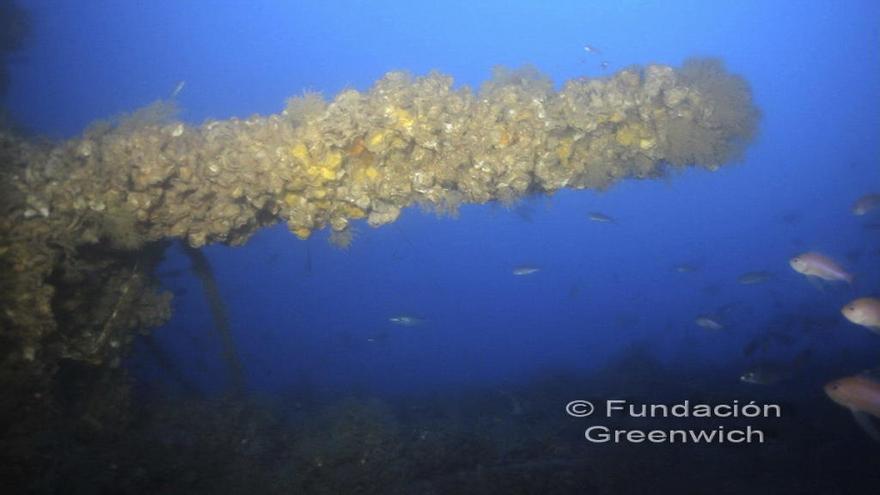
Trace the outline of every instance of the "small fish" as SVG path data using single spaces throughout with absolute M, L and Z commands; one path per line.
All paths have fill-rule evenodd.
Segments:
M 772 273 L 765 271 L 754 271 L 745 273 L 739 276 L 737 280 L 739 284 L 746 285 L 752 285 L 764 283 L 772 278 Z
M 695 265 L 687 263 L 682 263 L 674 266 L 673 268 L 676 272 L 681 273 L 692 273 L 698 271 L 698 269 Z
M 880 383 L 865 375 L 855 375 L 833 381 L 825 385 L 824 390 L 830 399 L 851 411 L 856 421 L 869 436 L 876 441 L 880 442 L 880 433 L 872 422 L 869 416 L 880 418 Z
M 609 67 L 610 63 L 607 61 L 602 60 L 604 61 L 600 62 L 600 68 L 603 70 L 607 70 Z
M 745 383 L 768 386 L 789 380 L 795 377 L 798 371 L 803 368 L 809 358 L 810 352 L 805 350 L 798 354 L 793 361 L 789 363 L 781 362 L 767 362 L 759 364 L 747 370 L 744 374 L 740 376 L 740 380 Z
M 702 328 L 713 330 L 720 330 L 725 328 L 723 324 L 718 321 L 717 317 L 710 315 L 700 315 L 695 319 L 695 323 Z
M 184 88 L 186 84 L 186 83 L 185 79 L 184 81 L 180 81 L 172 92 L 170 96 L 170 100 L 175 98 L 181 93 Z
M 791 258 L 790 265 L 795 271 L 815 280 L 822 280 L 828 282 L 846 282 L 851 285 L 855 277 L 843 268 L 836 262 L 830 258 L 817 252 L 807 252 Z
M 600 212 L 589 212 L 588 215 L 589 220 L 596 222 L 603 223 L 613 223 L 616 221 L 612 217 Z
M 380 343 L 386 341 L 388 338 L 388 332 L 379 332 L 379 333 L 368 335 L 366 339 L 367 343 Z
M 767 364 L 759 365 L 752 368 L 740 376 L 740 380 L 745 383 L 769 386 L 785 381 L 793 377 L 793 372 L 786 366 L 773 363 Z
M 880 333 L 880 298 L 865 297 L 854 300 L 842 308 L 841 312 L 850 322 L 867 328 L 877 333 Z
M 512 274 L 516 276 L 526 276 L 534 274 L 540 271 L 540 268 L 529 266 L 520 266 L 516 267 L 512 270 Z
M 420 325 L 425 322 L 423 319 L 407 315 L 400 315 L 389 318 L 390 322 L 400 326 L 408 327 L 412 327 Z
M 600 54 L 601 52 L 599 49 L 589 44 L 585 44 L 583 48 L 586 53 L 591 54 Z
M 851 210 L 854 215 L 861 216 L 865 215 L 874 210 L 880 207 L 880 194 L 866 194 L 857 200 L 853 205 Z

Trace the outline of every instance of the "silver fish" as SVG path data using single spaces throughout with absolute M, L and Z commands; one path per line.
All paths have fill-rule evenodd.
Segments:
M 170 96 L 170 100 L 175 98 L 181 93 L 184 88 L 186 84 L 186 83 L 185 79 L 184 81 L 180 81 L 172 92 Z
M 389 321 L 394 324 L 406 327 L 412 327 L 420 325 L 425 322 L 423 319 L 407 315 L 400 315 L 389 318 Z
M 516 276 L 526 276 L 534 274 L 541 270 L 540 268 L 529 266 L 520 266 L 516 267 L 512 270 L 512 274 Z
M 695 323 L 702 328 L 713 330 L 720 330 L 724 328 L 724 325 L 718 321 L 716 317 L 709 315 L 702 315 L 695 318 Z
M 602 223 L 614 223 L 614 219 L 606 214 L 599 212 L 588 212 L 588 218 L 592 221 Z

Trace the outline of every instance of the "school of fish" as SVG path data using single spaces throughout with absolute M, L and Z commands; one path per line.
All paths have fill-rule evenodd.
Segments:
M 880 419 L 880 381 L 868 372 L 837 379 L 825 385 L 824 391 L 831 400 L 849 410 L 860 427 L 875 441 L 880 442 L 880 431 L 871 418 Z M 844 283 L 854 287 L 855 276 L 833 259 L 821 253 L 815 252 L 806 252 L 790 259 L 790 266 L 820 288 L 825 284 Z M 841 310 L 842 315 L 850 322 L 880 334 L 880 297 L 859 297 L 846 304 Z M 857 216 L 864 216 L 880 208 L 880 194 L 866 194 L 857 200 L 850 211 Z

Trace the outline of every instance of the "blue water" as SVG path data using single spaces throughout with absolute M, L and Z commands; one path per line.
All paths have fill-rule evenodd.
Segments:
M 305 379 L 320 384 L 388 391 L 443 384 L 501 381 L 549 368 L 592 369 L 632 342 L 645 342 L 661 359 L 689 362 L 737 360 L 742 346 L 770 315 L 770 297 L 781 298 L 789 311 L 824 298 L 831 309 L 847 296 L 819 294 L 787 268 L 786 259 L 800 250 L 817 249 L 839 257 L 856 248 L 867 252 L 855 265 L 868 290 L 877 290 L 877 239 L 846 212 L 854 199 L 880 185 L 877 132 L 880 127 L 880 62 L 876 58 L 878 5 L 873 2 L 738 2 L 725 5 L 703 2 L 557 2 L 552 5 L 466 2 L 417 7 L 396 2 L 348 2 L 299 5 L 265 2 L 246 8 L 237 2 L 158 2 L 124 8 L 113 2 L 29 2 L 22 4 L 32 13 L 36 27 L 27 47 L 14 60 L 8 103 L 14 117 L 35 131 L 58 137 L 74 136 L 93 120 L 127 111 L 168 95 L 181 80 L 187 83 L 179 97 L 186 121 L 275 113 L 289 95 L 312 89 L 329 96 L 347 87 L 365 90 L 387 70 L 404 69 L 421 75 L 435 68 L 454 76 L 456 83 L 478 86 L 494 65 L 532 64 L 559 82 L 578 76 L 599 76 L 630 64 L 661 63 L 676 65 L 690 55 L 716 55 L 749 81 L 763 113 L 759 137 L 741 163 L 714 173 L 692 171 L 665 181 L 623 183 L 604 193 L 563 191 L 553 197 L 528 199 L 516 212 L 493 206 L 467 206 L 454 221 L 409 208 L 398 223 L 376 230 L 360 225 L 350 251 L 333 250 L 321 237 L 299 242 L 279 226 L 261 233 L 244 248 L 208 247 L 253 389 L 279 390 Z M 209 390 L 218 386 L 210 344 L 194 350 L 188 337 L 212 325 L 194 280 L 177 279 L 166 283 L 193 289 L 177 299 L 175 320 L 155 335 L 176 350 L 185 367 Z M 733 301 L 749 308 L 728 334 L 714 335 L 694 328 L 692 318 Z M 768 286 L 738 287 L 735 277 L 748 270 L 768 270 L 779 276 Z M 857 328 L 841 328 L 831 346 L 862 345 L 871 340 Z M 387 322 L 389 315 L 417 314 L 427 321 L 419 328 L 397 328 Z M 543 271 L 524 280 L 510 276 L 517 264 L 537 265 Z M 615 225 L 588 223 L 586 211 L 603 211 L 618 219 Z M 676 274 L 671 267 L 687 262 L 701 265 L 698 273 Z M 795 226 L 780 221 L 788 211 L 803 217 Z M 304 268 L 306 248 L 312 252 L 311 274 Z M 377 334 L 389 337 L 378 346 L 366 341 Z M 700 293 L 705 285 L 719 285 L 718 294 Z M 602 50 L 597 56 L 585 53 L 586 43 Z M 187 263 L 171 255 L 169 267 Z
M 169 95 L 181 80 L 187 83 L 178 98 L 187 122 L 280 112 L 286 98 L 309 89 L 329 97 L 346 88 L 366 90 L 387 71 L 403 69 L 421 75 L 435 69 L 453 76 L 457 85 L 480 86 L 495 65 L 533 64 L 557 83 L 579 76 L 600 77 L 633 64 L 661 63 L 676 66 L 695 54 L 718 57 L 749 82 L 762 115 L 758 136 L 740 162 L 715 172 L 690 170 L 662 180 L 621 182 L 604 192 L 568 190 L 526 199 L 511 209 L 498 205 L 466 205 L 454 219 L 408 208 L 396 223 L 375 229 L 356 222 L 356 240 L 347 251 L 330 246 L 326 230 L 302 242 L 280 225 L 262 230 L 245 247 L 205 247 L 228 312 L 248 391 L 271 395 L 398 397 L 441 390 L 507 389 L 556 372 L 587 374 L 612 366 L 634 348 L 685 376 L 718 371 L 717 387 L 748 399 L 755 389 L 737 378 L 754 360 L 742 351 L 774 318 L 795 317 L 822 322 L 811 332 L 790 329 L 794 340 L 765 351 L 763 357 L 788 362 L 804 350 L 809 352 L 810 400 L 838 414 L 837 427 L 860 439 L 856 425 L 822 395 L 818 383 L 876 366 L 880 337 L 845 321 L 838 310 L 854 296 L 880 295 L 880 231 L 863 227 L 880 217 L 858 218 L 848 211 L 859 196 L 880 190 L 880 3 L 873 1 L 808 1 L 409 2 L 389 1 L 311 2 L 154 1 L 137 2 L 29 0 L 20 3 L 33 15 L 34 29 L 26 48 L 13 57 L 7 104 L 13 118 L 32 131 L 56 138 L 75 137 L 93 120 L 126 112 Z M 200 284 L 179 246 L 172 245 L 158 272 L 166 289 L 176 292 L 173 319 L 153 334 L 158 345 L 174 358 L 183 375 L 205 395 L 219 395 L 227 388 L 228 372 Z M 855 288 L 818 290 L 787 266 L 789 257 L 812 249 L 832 255 L 859 276 Z M 129 365 L 138 378 L 173 393 L 174 383 L 150 353 L 139 346 Z M 694 325 L 696 316 L 727 306 L 724 331 L 713 332 Z M 738 285 L 737 276 L 758 269 L 773 273 L 767 284 Z M 400 313 L 424 319 L 421 325 L 403 328 L 388 321 Z M 515 278 L 510 271 L 519 264 L 540 267 L 535 275 Z M 600 211 L 617 220 L 611 224 L 588 221 L 587 212 Z M 675 265 L 694 264 L 694 273 L 678 273 Z M 602 50 L 597 56 L 583 50 L 587 43 Z

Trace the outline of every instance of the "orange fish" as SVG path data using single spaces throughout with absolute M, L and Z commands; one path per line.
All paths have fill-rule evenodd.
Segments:
M 842 308 L 841 313 L 851 322 L 863 326 L 875 332 L 880 333 L 880 298 L 865 297 L 854 300 Z
M 852 208 L 852 213 L 855 215 L 860 216 L 864 215 L 877 208 L 880 207 L 880 194 L 868 194 L 858 199 L 854 204 Z
M 852 284 L 854 279 L 853 275 L 840 266 L 837 262 L 830 258 L 817 252 L 807 252 L 794 257 L 790 261 L 791 267 L 797 272 L 811 278 L 811 280 L 821 280 L 829 282 L 845 282 Z
M 864 375 L 856 375 L 836 380 L 825 385 L 824 390 L 828 397 L 836 403 L 845 407 L 851 411 L 856 421 L 871 438 L 880 442 L 880 432 L 872 422 L 869 416 L 880 418 L 880 383 Z

